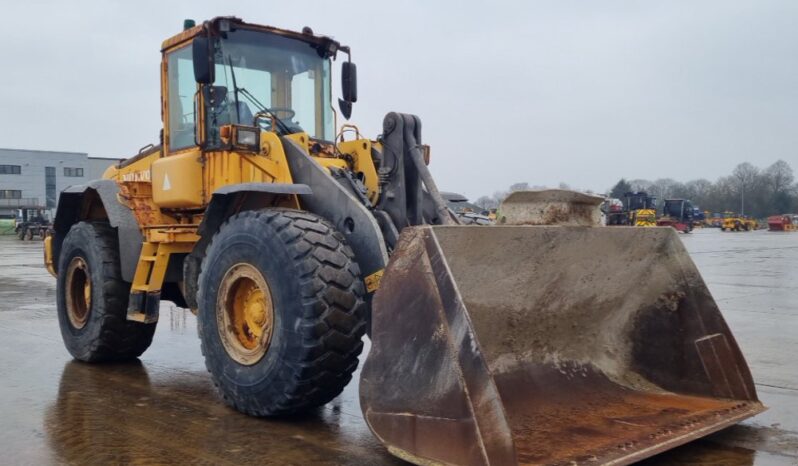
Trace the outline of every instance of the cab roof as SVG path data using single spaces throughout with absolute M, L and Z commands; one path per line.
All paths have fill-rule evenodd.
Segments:
M 312 30 L 308 27 L 303 28 L 303 32 L 298 32 L 269 26 L 247 23 L 239 18 L 231 16 L 220 16 L 204 22 L 200 24 L 185 30 L 163 41 L 161 48 L 162 53 L 174 47 L 185 43 L 206 30 L 212 33 L 218 32 L 220 22 L 227 21 L 236 28 L 267 32 L 304 41 L 309 43 L 318 45 L 332 51 L 331 55 L 334 56 L 338 49 L 349 53 L 349 48 L 341 44 L 328 36 L 314 34 Z

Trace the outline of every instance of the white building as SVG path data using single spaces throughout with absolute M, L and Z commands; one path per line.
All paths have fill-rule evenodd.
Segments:
M 16 215 L 16 210 L 21 208 L 42 209 L 47 211 L 52 220 L 59 193 L 68 186 L 85 183 L 93 179 L 100 178 L 105 169 L 118 162 L 118 159 L 88 157 L 87 153 L 12 149 L 0 149 L 0 217 L 12 217 Z

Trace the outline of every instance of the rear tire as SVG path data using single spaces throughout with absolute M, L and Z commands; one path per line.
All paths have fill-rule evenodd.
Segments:
M 140 356 L 151 344 L 156 324 L 144 324 L 126 320 L 130 284 L 121 279 L 118 243 L 116 232 L 108 224 L 81 222 L 72 226 L 62 244 L 59 259 L 57 283 L 57 311 L 62 337 L 66 348 L 75 359 L 90 362 L 131 360 Z
M 198 294 L 199 314 L 199 334 L 207 368 L 226 403 L 239 411 L 255 416 L 282 415 L 306 410 L 325 404 L 338 396 L 351 379 L 363 346 L 362 339 L 366 326 L 365 288 L 353 253 L 342 235 L 327 221 L 311 213 L 285 209 L 241 212 L 227 220 L 213 238 L 201 266 Z

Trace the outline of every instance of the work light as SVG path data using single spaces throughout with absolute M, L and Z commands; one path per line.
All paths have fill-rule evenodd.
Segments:
M 238 148 L 256 151 L 259 149 L 259 129 L 251 127 L 234 126 L 235 130 L 234 145 Z

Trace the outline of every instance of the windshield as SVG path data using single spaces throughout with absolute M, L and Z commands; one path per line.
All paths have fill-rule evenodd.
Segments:
M 283 134 L 304 131 L 314 138 L 330 141 L 334 139 L 334 123 L 330 103 L 330 60 L 321 57 L 312 45 L 302 41 L 268 33 L 240 29 L 229 33 L 217 43 L 215 58 L 215 80 L 213 86 L 206 86 L 206 122 L 208 142 L 211 146 L 219 144 L 219 126 L 227 124 L 253 125 L 254 117 L 260 112 L 259 125 L 265 129 L 271 130 L 272 119 L 277 120 L 275 130 Z

